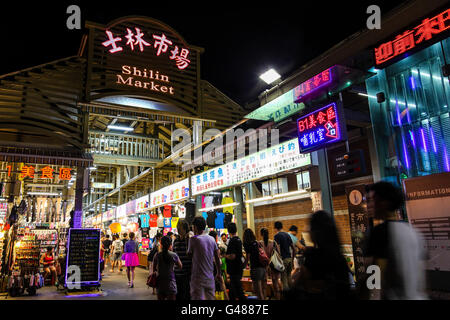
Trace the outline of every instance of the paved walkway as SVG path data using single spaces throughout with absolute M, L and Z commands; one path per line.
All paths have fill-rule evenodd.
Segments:
M 57 291 L 55 286 L 44 287 L 37 290 L 37 295 L 35 296 L 7 297 L 8 300 L 68 300 L 72 299 L 79 300 L 156 300 L 157 296 L 152 294 L 153 289 L 147 287 L 146 282 L 148 275 L 148 271 L 141 267 L 136 267 L 134 288 L 128 288 L 126 269 L 121 273 L 116 272 L 111 274 L 109 268 L 105 268 L 105 272 L 104 277 L 101 283 L 101 293 L 94 295 L 88 295 L 82 296 L 78 295 L 66 295 L 64 291 Z M 0 297 L 0 301 L 6 298 L 4 297 Z

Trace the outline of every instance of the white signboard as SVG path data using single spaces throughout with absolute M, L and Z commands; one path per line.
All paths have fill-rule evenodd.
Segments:
M 116 218 L 118 219 L 126 216 L 127 215 L 126 208 L 126 204 L 125 204 L 118 206 L 116 209 Z
M 114 189 L 114 184 L 112 183 L 108 183 L 94 182 L 92 185 L 94 189 Z
M 145 211 L 148 207 L 149 209 L 149 195 L 148 195 L 141 197 L 136 200 L 136 208 L 135 212 L 138 213 Z
M 298 139 L 296 138 L 253 154 L 232 162 L 209 170 L 191 177 L 192 181 L 192 195 L 198 195 L 210 191 L 244 183 L 289 170 L 306 166 L 311 164 L 310 154 L 300 154 L 299 151 Z
M 189 179 L 185 179 L 181 181 L 161 189 L 157 191 L 150 194 L 150 208 L 152 208 L 163 205 L 171 203 L 189 197 Z

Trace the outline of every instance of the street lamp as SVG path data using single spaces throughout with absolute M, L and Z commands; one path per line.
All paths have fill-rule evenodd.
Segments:
M 268 84 L 270 84 L 277 80 L 281 78 L 281 76 L 272 68 L 260 75 L 260 78 Z

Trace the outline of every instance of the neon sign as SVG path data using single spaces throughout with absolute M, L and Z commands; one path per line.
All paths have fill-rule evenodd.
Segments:
M 153 44 L 153 48 L 156 49 L 156 55 L 159 56 L 169 50 L 169 45 L 173 48 L 170 52 L 169 60 L 174 60 L 178 69 L 183 70 L 188 67 L 191 61 L 188 58 L 189 50 L 185 48 L 180 48 L 177 46 L 172 46 L 173 42 L 167 38 L 165 34 L 161 33 L 160 35 L 156 34 L 152 35 L 154 41 Z M 139 28 L 135 27 L 135 32 L 128 28 L 127 29 L 127 34 L 123 37 L 128 40 L 124 45 L 130 47 L 131 51 L 138 50 L 142 53 L 145 49 L 145 47 L 152 47 L 151 43 L 144 40 L 144 35 Z M 104 47 L 109 48 L 109 53 L 114 54 L 123 51 L 123 47 L 117 44 L 123 40 L 121 37 L 114 37 L 112 31 L 106 30 L 107 40 L 101 43 Z
M 159 74 L 159 71 L 154 71 L 150 69 L 145 68 L 141 69 L 134 67 L 123 65 L 122 68 L 122 74 L 116 74 L 117 78 L 116 84 L 129 86 L 133 87 L 146 89 L 152 91 L 164 93 L 174 94 L 174 88 L 171 86 L 162 85 L 165 83 L 170 83 L 168 75 Z M 153 81 L 142 81 L 148 79 Z M 159 84 L 154 81 L 163 82 Z
M 436 40 L 436 36 L 441 33 L 450 28 L 450 8 L 431 18 L 424 19 L 421 24 L 396 36 L 395 39 L 382 44 L 374 50 L 376 65 L 382 64 L 414 48 L 418 45 L 429 41 L 434 37 Z
M 23 165 L 20 171 L 20 177 L 21 179 L 28 178 L 34 179 L 35 177 L 36 172 L 35 167 L 31 166 Z M 40 170 L 41 175 L 37 178 L 42 179 L 54 179 L 54 169 L 48 166 L 45 167 Z M 59 180 L 71 180 L 72 177 L 71 172 L 72 168 L 65 168 L 63 167 L 59 169 Z M 11 175 L 12 170 L 12 166 L 8 164 L 7 168 L 8 170 L 8 177 L 12 176 Z
M 332 82 L 332 75 L 331 68 L 328 68 L 320 73 L 304 82 L 298 86 L 294 88 L 294 97 L 295 103 L 301 98 L 328 84 Z
M 343 122 L 342 113 L 336 104 L 337 103 L 332 103 L 298 119 L 297 124 L 300 153 L 308 152 L 322 148 L 327 144 L 337 142 L 345 139 L 345 127 L 342 126 Z

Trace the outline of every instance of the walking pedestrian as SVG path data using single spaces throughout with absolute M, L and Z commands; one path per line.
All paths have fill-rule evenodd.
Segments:
M 127 233 L 123 233 L 122 235 L 122 239 L 121 240 L 123 244 L 123 247 L 121 248 L 124 248 L 126 243 L 128 240 L 128 235 Z M 120 272 L 122 272 L 123 271 L 124 261 L 123 259 L 120 263 L 119 261 L 120 267 Z
M 154 239 L 152 249 L 151 249 L 147 258 L 148 260 L 148 264 L 150 272 L 152 272 L 153 268 L 152 266 L 153 264 L 153 260 L 155 256 L 158 252 L 161 252 L 161 245 L 160 241 L 162 237 L 162 234 L 158 232 L 155 236 Z M 155 295 L 156 293 L 156 288 L 153 287 L 153 291 L 152 294 Z
M 103 241 L 104 255 L 105 267 L 107 267 L 108 263 L 109 261 L 110 263 L 111 246 L 112 242 L 109 235 L 106 235 L 104 240 Z
M 300 267 L 300 271 L 296 276 L 292 287 L 285 295 L 286 299 L 326 300 L 349 299 L 350 295 L 349 269 L 346 261 L 342 254 L 336 226 L 331 214 L 325 211 L 317 211 L 312 216 L 310 220 L 310 235 L 315 247 L 307 247 L 304 254 L 304 262 Z
M 267 268 L 266 277 L 263 281 L 263 288 L 264 292 L 267 292 L 267 279 L 270 275 L 272 282 L 273 289 L 274 293 L 274 297 L 277 301 L 281 299 L 282 286 L 281 279 L 281 273 L 275 269 L 271 264 Z M 263 228 L 259 231 L 263 239 L 262 244 L 267 256 L 271 258 L 275 250 L 279 253 L 279 248 L 276 242 L 272 240 L 269 240 L 269 232 L 267 228 Z
M 190 300 L 190 280 L 191 276 L 192 260 L 187 253 L 189 241 L 188 233 L 189 231 L 189 226 L 186 220 L 182 219 L 178 223 L 177 227 L 179 236 L 174 242 L 173 246 L 173 250 L 178 256 L 182 264 L 182 269 L 175 269 L 175 276 L 177 288 L 177 292 L 176 299 L 180 301 L 185 301 Z
M 278 221 L 274 223 L 275 233 L 274 239 L 277 243 L 280 249 L 280 253 L 282 258 L 285 269 L 281 274 L 281 278 L 284 291 L 288 290 L 292 284 L 291 274 L 293 266 L 293 260 L 295 256 L 295 248 L 291 238 L 288 233 L 283 231 L 283 226 L 282 222 Z
M 259 258 L 259 244 L 256 240 L 255 233 L 249 228 L 244 231 L 243 240 L 243 244 L 246 254 L 244 266 L 250 261 L 250 273 L 253 287 L 253 291 L 261 301 L 266 299 L 265 291 L 263 293 L 263 281 L 265 278 L 266 270 L 266 266 L 262 264 Z
M 230 278 L 230 289 L 229 294 L 230 300 L 246 300 L 241 282 L 243 274 L 243 269 L 244 267 L 242 259 L 242 242 L 237 235 L 237 228 L 235 223 L 228 223 L 228 230 L 230 237 L 227 248 L 226 254 L 227 272 Z
M 381 292 L 380 298 L 388 300 L 418 300 L 427 299 L 425 292 L 425 279 L 424 262 L 427 254 L 422 250 L 423 240 L 415 229 L 406 222 L 400 220 L 397 211 L 404 206 L 404 197 L 401 189 L 387 182 L 378 182 L 366 188 L 367 208 L 369 216 L 381 222 L 373 228 L 369 236 L 366 250 L 367 264 L 380 266 Z
M 132 232 L 130 232 L 129 235 L 129 239 L 126 243 L 124 249 L 124 257 L 125 263 L 127 270 L 128 286 L 133 289 L 134 285 L 135 271 L 135 267 L 139 265 L 138 250 L 138 243 L 134 240 L 136 235 Z
M 191 300 L 215 300 L 215 288 L 214 265 L 215 260 L 216 266 L 220 266 L 219 252 L 218 247 L 214 239 L 207 234 L 204 234 L 206 226 L 206 220 L 202 217 L 195 217 L 193 221 L 194 232 L 194 236 L 189 239 L 188 254 L 192 256 L 192 270 L 196 270 L 191 275 Z M 216 277 L 220 277 L 220 272 L 217 272 Z
M 156 254 L 153 260 L 153 272 L 157 274 L 157 292 L 158 300 L 176 300 L 177 288 L 174 270 L 175 265 L 180 269 L 182 269 L 182 264 L 177 254 L 171 251 L 172 247 L 172 238 L 168 236 L 163 236 L 161 239 L 161 243 L 162 251 Z
M 302 245 L 297 236 L 298 234 L 298 227 L 294 225 L 292 225 L 289 229 L 288 233 L 291 238 L 295 248 L 295 254 L 299 252 L 300 251 L 304 250 L 305 247 Z
M 111 270 L 110 270 L 113 274 L 114 270 L 114 267 L 117 266 L 117 268 L 121 267 L 122 262 L 121 258 L 123 253 L 123 242 L 120 240 L 118 235 L 113 235 L 113 241 L 111 249 L 112 255 Z

